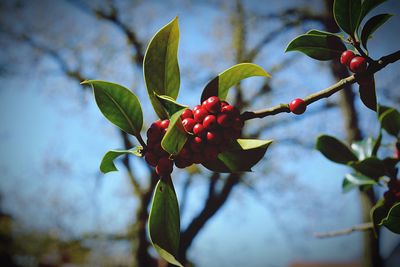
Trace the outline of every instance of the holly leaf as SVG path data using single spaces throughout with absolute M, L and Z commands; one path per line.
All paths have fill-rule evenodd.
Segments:
M 140 103 L 136 95 L 126 88 L 118 84 L 104 81 L 94 80 L 89 80 L 81 83 L 82 84 L 90 84 L 93 89 L 96 103 L 103 115 L 112 123 L 127 133 L 136 136 L 140 135 L 140 133 L 143 123 L 143 115 Z
M 396 203 L 390 208 L 390 209 L 386 217 L 382 219 L 382 221 L 377 225 L 381 226 L 384 226 L 394 233 L 400 234 L 400 202 Z
M 367 138 L 361 141 L 357 141 L 352 143 L 351 146 L 351 148 L 357 156 L 359 160 L 362 160 L 373 155 L 373 150 L 375 143 L 374 139 L 370 137 Z
M 340 34 L 338 34 L 324 31 L 320 30 L 312 29 L 308 31 L 307 30 L 306 34 L 311 35 L 316 35 L 327 36 L 331 36 L 338 37 L 342 39 L 344 37 Z
M 371 76 L 366 76 L 361 78 L 359 89 L 360 97 L 361 100 L 365 106 L 374 111 L 378 110 L 377 109 L 377 101 L 375 87 L 375 80 L 373 75 L 369 75 Z
M 354 173 L 350 174 L 346 174 L 343 181 L 342 186 L 343 192 L 345 193 L 351 190 L 360 186 L 371 185 L 373 185 L 377 183 L 375 180 L 370 178 L 370 177 L 363 175 L 359 173 Z
M 118 171 L 114 163 L 114 160 L 118 157 L 122 155 L 131 154 L 140 157 L 142 157 L 141 151 L 144 147 L 138 146 L 128 150 L 110 150 L 104 155 L 100 165 L 100 169 L 102 173 L 106 173 L 114 171 Z
M 156 95 L 157 98 L 160 102 L 164 108 L 170 118 L 174 113 L 175 113 L 183 109 L 187 109 L 188 107 L 188 106 L 177 103 L 174 99 L 168 96 L 164 95 Z
M 331 136 L 327 135 L 322 135 L 317 138 L 316 149 L 320 151 L 324 156 L 330 160 L 340 164 L 348 164 L 353 161 L 357 161 L 358 159 L 356 155 L 343 143 L 337 139 Z
M 188 136 L 182 124 L 182 120 L 181 120 L 180 116 L 186 108 L 182 108 L 182 109 L 176 112 L 171 116 L 169 125 L 167 131 L 162 140 L 161 143 L 162 148 L 170 154 L 175 155 L 179 154 L 179 153 L 183 147 L 186 142 Z
M 381 122 L 381 127 L 389 134 L 393 136 L 398 137 L 399 136 L 400 128 L 400 113 L 395 109 L 391 108 L 382 113 L 379 118 L 380 124 Z
M 272 140 L 243 139 L 242 139 L 238 139 L 230 145 L 225 151 L 220 153 L 218 156 L 219 161 L 223 163 L 227 168 L 231 172 L 240 172 L 251 171 L 251 168 L 262 159 L 272 141 Z
M 178 95 L 180 84 L 180 74 L 177 56 L 179 37 L 179 33 L 178 18 L 176 18 L 159 30 L 150 41 L 146 51 L 143 64 L 144 78 L 149 96 L 154 109 L 158 116 L 162 119 L 166 119 L 168 116 L 155 94 L 160 95 L 166 95 L 175 100 Z
M 365 17 L 368 13 L 379 5 L 387 1 L 388 0 L 365 0 L 362 2 L 360 15 L 358 24 L 360 24 Z
M 385 175 L 385 166 L 382 160 L 381 160 L 376 157 L 369 157 L 360 161 L 354 162 L 350 162 L 349 165 L 355 170 L 369 177 L 376 179 L 380 177 Z
M 230 88 L 238 83 L 242 80 L 247 78 L 256 76 L 260 76 L 271 77 L 264 69 L 257 65 L 252 63 L 241 63 L 236 65 L 235 65 L 221 73 L 208 83 L 204 89 L 201 96 L 201 102 L 207 99 L 211 96 L 218 96 L 221 100 L 225 100 L 227 96 L 228 92 Z
M 368 40 L 374 32 L 388 20 L 393 15 L 389 14 L 380 14 L 373 17 L 367 21 L 362 30 L 361 37 L 361 42 L 363 46 L 367 49 L 367 44 Z
M 338 26 L 345 32 L 352 36 L 358 28 L 361 11 L 361 0 L 335 0 L 333 6 L 333 10 L 334 18 Z
M 346 48 L 340 38 L 334 35 L 310 34 L 304 34 L 297 37 L 290 42 L 286 48 L 285 52 L 296 51 L 302 52 L 308 56 L 317 60 L 329 60 L 340 57 L 341 53 L 346 50 Z
M 379 121 L 383 113 L 390 109 L 392 109 L 391 107 L 380 105 L 378 105 L 377 116 Z
M 177 256 L 179 247 L 180 231 L 180 217 L 178 201 L 176 195 L 172 181 L 170 176 L 166 176 L 159 180 L 154 191 L 154 193 L 148 221 L 148 226 L 150 238 L 153 245 L 159 255 L 168 262 L 175 265 L 183 267 L 183 265 L 177 260 Z
M 389 211 L 389 207 L 386 204 L 384 198 L 382 198 L 377 201 L 377 202 L 371 209 L 370 213 L 371 219 L 373 223 L 375 236 L 377 236 L 378 232 L 378 227 L 382 222 L 382 221 L 387 215 Z

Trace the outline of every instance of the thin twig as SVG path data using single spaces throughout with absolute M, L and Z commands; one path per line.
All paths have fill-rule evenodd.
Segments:
M 318 238 L 325 238 L 334 237 L 338 236 L 347 235 L 353 232 L 358 231 L 368 231 L 373 229 L 373 223 L 371 222 L 367 222 L 369 223 L 365 223 L 353 226 L 352 227 L 339 230 L 330 232 L 314 233 L 313 235 Z
M 308 105 L 321 99 L 326 98 L 346 87 L 347 85 L 352 84 L 358 81 L 364 77 L 375 73 L 379 71 L 385 67 L 389 64 L 400 60 L 400 50 L 372 62 L 366 72 L 362 74 L 354 74 L 348 77 L 343 79 L 331 86 L 316 93 L 310 95 L 303 99 Z M 247 111 L 241 114 L 241 118 L 244 120 L 248 120 L 256 118 L 265 118 L 263 117 L 274 115 L 285 112 L 290 113 L 289 104 L 280 104 L 273 107 L 265 109 L 254 111 Z

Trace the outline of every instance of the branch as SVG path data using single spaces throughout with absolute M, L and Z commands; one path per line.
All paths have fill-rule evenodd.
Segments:
M 311 95 L 307 96 L 304 100 L 306 103 L 308 105 L 321 99 L 329 97 L 344 88 L 348 85 L 352 84 L 358 81 L 364 77 L 375 73 L 379 71 L 385 67 L 389 64 L 400 60 L 400 50 L 372 62 L 366 72 L 362 74 L 354 74 L 348 77 L 341 80 L 335 84 L 329 87 Z M 263 118 L 267 116 L 275 115 L 283 112 L 290 113 L 289 104 L 279 104 L 279 105 L 269 108 L 256 111 L 247 111 L 241 114 L 241 119 L 246 120 L 257 118 Z
M 358 231 L 368 231 L 373 229 L 373 223 L 371 222 L 367 222 L 369 223 L 365 223 L 353 226 L 352 227 L 339 230 L 330 232 L 318 233 L 314 233 L 313 235 L 318 238 L 327 238 L 345 235 L 347 235 L 353 232 Z

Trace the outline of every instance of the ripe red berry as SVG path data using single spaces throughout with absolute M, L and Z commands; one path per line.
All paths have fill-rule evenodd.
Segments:
M 207 145 L 204 150 L 204 157 L 206 161 L 215 160 L 217 157 L 219 153 L 219 152 L 216 146 L 212 145 Z
M 208 115 L 204 118 L 203 123 L 203 125 L 205 129 L 214 129 L 217 125 L 217 120 L 215 116 L 216 115 Z
M 188 109 L 186 109 L 186 111 L 185 109 L 181 115 L 181 119 L 183 120 L 187 118 L 193 118 L 193 114 L 192 110 Z
M 215 113 L 219 112 L 221 107 L 221 103 L 218 97 L 216 96 L 212 96 L 205 100 L 205 104 L 203 101 L 203 106 L 211 113 Z
M 173 172 L 173 161 L 171 160 L 167 157 L 163 157 L 161 158 L 160 158 L 156 167 L 156 172 L 159 176 L 163 176 L 168 175 Z
M 297 98 L 290 102 L 289 107 L 291 112 L 297 115 L 299 115 L 305 112 L 307 106 L 303 99 Z
M 155 167 L 156 167 L 157 164 L 159 159 L 157 155 L 154 153 L 150 151 L 146 152 L 145 156 L 145 160 L 150 166 Z
M 147 142 L 150 143 L 156 142 L 160 141 L 162 136 L 161 129 L 156 127 L 152 127 L 152 125 L 147 131 L 146 133 L 148 140 Z
M 193 133 L 198 136 L 201 137 L 205 134 L 205 129 L 203 125 L 199 123 L 197 123 L 193 128 Z
M 350 62 L 355 56 L 354 52 L 349 50 L 345 51 L 341 54 L 340 60 L 341 64 L 348 66 L 349 66 Z
M 209 131 L 211 132 L 207 132 L 206 137 L 208 142 L 212 144 L 219 144 L 221 142 L 222 138 L 222 134 L 220 132 L 216 131 Z
M 193 109 L 193 113 L 197 110 L 201 108 L 203 106 L 200 105 L 196 105 Z
M 244 122 L 238 117 L 237 116 L 234 120 L 233 124 L 233 128 L 236 130 L 241 130 L 243 128 L 244 124 Z
M 199 123 L 202 123 L 204 119 L 208 114 L 208 111 L 204 108 L 200 108 L 194 111 L 194 120 Z
M 239 110 L 235 107 L 231 105 L 229 105 L 222 107 L 221 110 L 222 113 L 226 113 L 233 116 L 234 117 L 238 117 L 240 114 Z
M 189 118 L 185 118 L 182 122 L 182 124 L 185 130 L 188 132 L 192 133 L 193 129 L 193 128 L 196 123 L 194 120 L 195 119 Z
M 364 72 L 367 68 L 367 62 L 365 58 L 360 56 L 355 56 L 350 62 L 349 67 L 352 72 L 356 73 L 360 73 Z
M 169 125 L 169 123 L 170 123 L 168 119 L 161 121 L 160 125 L 163 129 L 167 129 Z
M 204 145 L 204 144 L 203 140 L 199 137 L 195 136 L 197 137 L 194 137 L 191 141 L 190 146 L 191 150 L 195 152 L 199 152 L 203 149 Z
M 221 126 L 225 128 L 230 127 L 232 125 L 233 121 L 232 115 L 231 115 L 227 113 L 221 113 L 217 115 L 217 123 Z
M 221 101 L 220 104 L 220 108 L 224 107 L 225 106 L 229 105 L 229 103 L 225 101 Z

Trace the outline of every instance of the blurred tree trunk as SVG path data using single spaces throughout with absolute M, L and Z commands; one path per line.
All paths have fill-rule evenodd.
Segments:
M 349 143 L 355 141 L 362 139 L 362 134 L 359 126 L 357 113 L 354 105 L 355 95 L 350 85 L 340 92 L 340 102 L 339 104 L 342 111 L 346 130 L 347 139 Z M 380 255 L 379 237 L 376 239 L 372 231 L 365 231 L 363 238 L 363 255 L 364 255 L 362 264 L 366 267 L 383 267 L 383 261 Z M 366 191 L 360 191 L 361 208 L 363 222 L 367 222 L 370 221 L 370 211 L 372 207 L 376 202 L 376 198 L 373 189 L 369 189 Z M 340 31 L 333 17 L 333 0 L 325 0 L 326 8 L 326 18 L 323 22 L 327 31 L 332 32 Z M 339 63 L 338 59 L 331 62 L 331 68 L 333 76 L 338 80 L 349 76 L 348 69 Z

